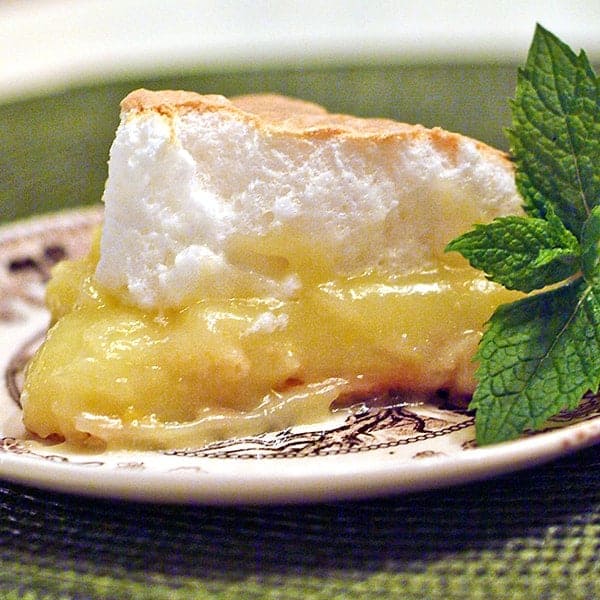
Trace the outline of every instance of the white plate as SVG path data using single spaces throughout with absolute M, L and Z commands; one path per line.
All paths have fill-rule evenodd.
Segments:
M 92 496 L 166 502 L 191 502 L 221 504 L 300 502 L 355 498 L 431 489 L 475 480 L 531 466 L 600 441 L 600 398 L 588 397 L 577 411 L 554 418 L 545 432 L 527 436 L 515 441 L 479 449 L 475 446 L 472 415 L 456 409 L 421 405 L 385 408 L 358 409 L 349 414 L 341 414 L 320 425 L 222 442 L 180 452 L 133 452 L 77 453 L 58 444 L 52 445 L 28 436 L 21 423 L 18 398 L 23 366 L 47 325 L 47 314 L 43 306 L 43 290 L 50 266 L 62 256 L 78 256 L 87 249 L 91 232 L 101 219 L 99 208 L 60 213 L 0 228 L 0 371 L 4 374 L 0 395 L 0 478 L 51 490 L 79 493 Z

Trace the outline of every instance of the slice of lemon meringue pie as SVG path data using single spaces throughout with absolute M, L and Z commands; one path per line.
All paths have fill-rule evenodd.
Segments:
M 479 142 L 454 133 L 382 120 L 335 115 L 312 103 L 271 95 L 248 96 L 231 99 L 185 92 L 137 90 L 123 100 L 121 120 L 110 154 L 103 227 L 86 259 L 61 263 L 55 270 L 46 295 L 53 321 L 46 339 L 29 366 L 22 400 L 26 428 L 42 437 L 55 436 L 77 443 L 103 442 L 109 447 L 166 448 L 197 446 L 210 440 L 278 429 L 326 419 L 335 400 L 364 398 L 387 390 L 427 396 L 441 390 L 456 396 L 468 395 L 475 389 L 473 356 L 484 325 L 497 305 L 516 297 L 487 280 L 456 253 L 444 254 L 445 244 L 474 224 L 521 211 L 511 164 L 503 154 Z

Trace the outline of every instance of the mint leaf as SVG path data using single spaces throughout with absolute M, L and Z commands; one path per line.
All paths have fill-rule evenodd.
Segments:
M 577 237 L 592 208 L 600 203 L 600 114 L 599 83 L 584 52 L 577 55 L 554 35 L 538 25 L 529 53 L 526 65 L 519 73 L 516 95 L 512 105 L 513 125 L 508 134 L 517 167 L 516 184 L 524 198 L 526 211 L 532 216 L 543 217 L 547 206 L 551 206 L 568 229 Z
M 485 444 L 515 438 L 528 428 L 537 429 L 549 418 L 565 408 L 575 408 L 588 390 L 597 390 L 600 381 L 600 285 L 590 286 L 582 278 L 574 283 L 500 307 L 492 317 L 482 340 L 476 358 L 481 362 L 477 374 L 479 383 L 470 406 L 476 410 L 476 435 L 478 443 Z
M 590 216 L 584 225 L 582 232 L 582 240 L 581 244 L 582 250 L 582 261 L 583 275 L 590 284 L 600 283 L 600 206 L 595 206 Z
M 577 240 L 564 226 L 550 208 L 546 219 L 511 216 L 497 219 L 486 225 L 476 225 L 474 229 L 451 241 L 446 248 L 447 251 L 457 251 L 467 258 L 472 266 L 485 272 L 488 278 L 508 288 L 529 292 L 563 280 L 575 274 L 579 269 L 579 260 L 580 248 Z

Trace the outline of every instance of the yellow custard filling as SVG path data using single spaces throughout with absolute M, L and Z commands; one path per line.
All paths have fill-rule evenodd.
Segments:
M 70 441 L 100 440 L 111 447 L 181 447 L 198 445 L 218 438 L 257 433 L 326 419 L 333 401 L 342 397 L 363 395 L 388 389 L 427 394 L 442 388 L 455 395 L 472 392 L 474 364 L 470 361 L 486 321 L 498 305 L 515 299 L 516 294 L 494 285 L 456 256 L 441 257 L 438 265 L 427 272 L 398 276 L 369 273 L 354 277 L 328 278 L 321 272 L 304 282 L 294 299 L 244 297 L 196 300 L 179 310 L 143 311 L 100 288 L 93 278 L 99 252 L 97 241 L 86 259 L 62 263 L 55 270 L 46 295 L 53 323 L 45 342 L 29 365 L 23 396 L 25 426 L 43 437 L 57 434 Z

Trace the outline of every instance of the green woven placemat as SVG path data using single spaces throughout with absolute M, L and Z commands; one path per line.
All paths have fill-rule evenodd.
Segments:
M 596 447 L 543 467 L 485 482 L 438 491 L 376 500 L 322 505 L 226 508 L 158 505 L 103 501 L 49 493 L 10 485 L 0 485 L 0 598 L 311 598 L 329 600 L 336 598 L 600 598 L 600 461 Z

